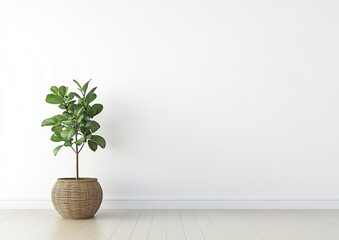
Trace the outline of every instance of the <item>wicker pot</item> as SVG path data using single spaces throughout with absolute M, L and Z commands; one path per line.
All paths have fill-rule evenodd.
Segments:
M 52 190 L 52 201 L 55 208 L 60 214 L 63 218 L 68 219 L 83 219 L 92 218 L 97 211 L 100 207 L 102 201 L 103 195 L 102 189 L 99 183 L 96 178 L 80 178 L 77 180 L 74 178 L 59 178 L 55 184 Z

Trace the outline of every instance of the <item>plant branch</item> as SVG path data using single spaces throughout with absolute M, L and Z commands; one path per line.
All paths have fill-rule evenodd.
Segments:
M 74 150 L 73 146 L 71 146 L 72 150 L 76 153 L 75 148 Z
M 83 142 L 80 148 L 79 153 L 80 153 L 85 144 L 85 142 Z

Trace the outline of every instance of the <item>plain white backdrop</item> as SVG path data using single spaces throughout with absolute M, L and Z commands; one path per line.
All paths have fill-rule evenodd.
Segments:
M 70 149 L 62 149 L 56 158 L 51 151 L 57 145 L 49 141 L 51 130 L 39 127 L 42 120 L 59 112 L 57 106 L 45 104 L 44 99 L 51 85 L 65 85 L 75 89 L 72 78 L 84 82 L 92 78 L 92 86 L 97 86 L 98 101 L 104 105 L 104 110 L 97 119 L 102 127 L 99 133 L 107 139 L 107 148 L 94 153 L 87 149 L 80 155 L 80 176 L 98 177 L 104 190 L 104 201 L 115 200 L 180 200 L 195 201 L 212 200 L 209 206 L 213 207 L 214 200 L 257 200 L 265 206 L 265 201 L 339 201 L 339 66 L 339 1 L 252 1 L 248 0 L 234 1 L 203 0 L 139 1 L 48 1 L 44 0 L 18 1 L 0 0 L 0 201 L 3 207 L 18 207 L 23 202 L 30 207 L 39 207 L 40 202 L 49 199 L 52 186 L 58 177 L 70 177 L 75 175 L 75 157 Z

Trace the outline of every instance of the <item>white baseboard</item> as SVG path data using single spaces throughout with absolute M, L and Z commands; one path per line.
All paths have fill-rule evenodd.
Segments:
M 339 200 L 265 200 L 140 200 L 135 199 L 131 200 L 104 200 L 101 206 L 101 209 L 339 209 Z M 50 200 L 0 200 L 0 209 L 52 209 L 53 206 Z

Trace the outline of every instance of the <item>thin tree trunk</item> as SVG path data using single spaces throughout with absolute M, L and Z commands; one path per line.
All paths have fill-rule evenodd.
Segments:
M 78 155 L 79 157 L 78 147 L 76 144 L 76 178 L 78 181 L 79 177 L 79 158 Z
M 79 178 L 79 153 L 78 146 L 76 143 L 76 180 L 80 179 Z M 75 136 L 75 140 L 77 141 L 77 133 Z

